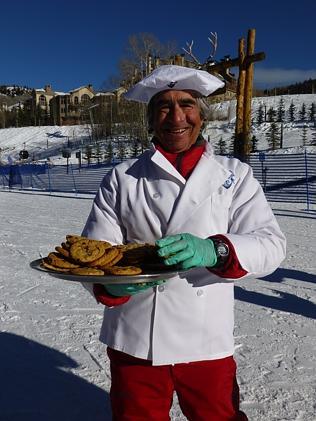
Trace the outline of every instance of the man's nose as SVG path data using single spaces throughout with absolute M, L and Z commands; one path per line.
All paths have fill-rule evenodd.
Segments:
M 171 121 L 178 122 L 183 121 L 185 118 L 185 114 L 181 106 L 178 105 L 180 104 L 174 104 L 169 113 L 169 118 Z

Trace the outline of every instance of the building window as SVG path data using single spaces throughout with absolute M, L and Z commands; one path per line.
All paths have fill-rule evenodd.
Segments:
M 44 95 L 40 95 L 39 100 L 39 104 L 42 106 L 46 106 L 46 99 Z
M 81 98 L 81 100 L 82 104 L 86 105 L 90 102 L 90 98 L 87 94 L 83 94 Z
M 77 96 L 75 96 L 74 99 L 74 104 L 77 105 L 79 104 L 79 100 Z

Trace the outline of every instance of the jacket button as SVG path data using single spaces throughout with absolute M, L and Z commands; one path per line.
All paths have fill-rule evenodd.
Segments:
M 153 196 L 154 199 L 156 199 L 160 198 L 160 194 L 158 193 L 154 193 Z
M 165 288 L 163 285 L 159 285 L 158 287 L 158 291 L 161 292 L 163 292 Z
M 202 296 L 204 293 L 202 289 L 198 289 L 196 293 L 197 295 L 198 296 Z

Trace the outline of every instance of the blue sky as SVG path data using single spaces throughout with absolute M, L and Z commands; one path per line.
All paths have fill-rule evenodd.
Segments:
M 124 56 L 130 34 L 152 33 L 163 43 L 175 41 L 181 54 L 187 42 L 193 40 L 195 56 L 204 62 L 210 51 L 208 38 L 211 32 L 218 32 L 218 47 L 215 59 L 219 60 L 228 53 L 233 58 L 237 56 L 239 38 L 247 38 L 248 29 L 256 28 L 256 52 L 264 51 L 267 59 L 255 65 L 255 86 L 262 88 L 287 84 L 316 77 L 316 0 L 303 0 L 291 3 L 286 0 L 245 1 L 175 0 L 160 0 L 156 3 L 149 0 L 88 0 L 9 0 L 1 3 L 1 23 L 0 27 L 1 49 L 0 84 L 10 85 L 15 84 L 38 88 L 50 83 L 56 91 L 67 91 L 76 87 L 90 83 L 98 90 L 111 75 L 117 74 L 117 63 Z M 233 68 L 232 72 L 238 75 L 238 68 Z

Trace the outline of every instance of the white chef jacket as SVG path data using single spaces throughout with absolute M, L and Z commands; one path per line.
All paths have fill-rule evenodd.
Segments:
M 236 159 L 213 155 L 212 145 L 208 145 L 188 180 L 182 177 L 169 161 L 157 149 L 148 150 L 137 159 L 130 159 L 116 166 L 102 181 L 82 235 L 119 244 L 129 242 L 143 242 L 152 243 L 165 236 L 186 232 L 204 238 L 217 234 L 224 234 L 233 244 L 241 266 L 248 272 L 243 278 L 264 276 L 274 271 L 285 257 L 285 239 L 258 182 L 254 177 L 250 166 Z M 204 268 L 195 268 L 182 275 L 173 277 L 164 284 L 134 295 L 125 304 L 113 307 L 105 307 L 100 340 L 112 348 L 140 358 L 152 360 L 154 365 L 170 364 L 223 358 L 232 355 L 234 351 L 233 329 L 234 325 L 233 305 L 234 299 L 234 280 L 221 278 Z

